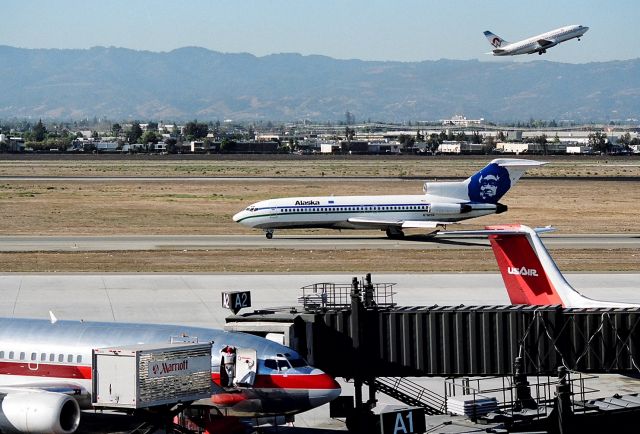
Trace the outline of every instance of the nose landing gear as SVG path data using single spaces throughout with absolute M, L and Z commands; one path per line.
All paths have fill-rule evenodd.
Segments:
M 269 229 L 267 230 L 265 230 L 265 235 L 267 239 L 272 239 L 273 237 L 273 230 Z

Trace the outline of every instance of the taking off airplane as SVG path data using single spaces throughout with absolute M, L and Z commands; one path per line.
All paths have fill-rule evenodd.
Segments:
M 211 375 L 214 389 L 209 402 L 203 404 L 217 409 L 226 416 L 250 417 L 265 417 L 296 414 L 327 403 L 340 394 L 340 387 L 333 378 L 318 369 L 312 367 L 293 350 L 264 338 L 248 334 L 211 329 L 170 325 L 91 322 L 4 318 L 0 318 L 0 432 L 46 433 L 71 434 L 78 428 L 82 408 L 91 408 L 92 374 L 92 349 L 149 343 L 157 344 L 168 343 L 172 337 L 196 339 L 200 342 L 212 342 Z M 242 350 L 245 362 L 251 358 L 252 375 L 240 375 L 241 364 L 236 365 L 236 378 L 244 378 L 243 383 L 231 388 L 221 387 L 221 350 L 227 346 Z
M 484 230 L 470 231 L 452 231 L 447 234 L 484 235 L 488 236 L 510 299 L 512 304 L 538 305 L 561 305 L 567 308 L 595 308 L 599 307 L 620 308 L 640 307 L 640 304 L 596 300 L 586 297 L 573 288 L 565 279 L 539 237 L 537 232 L 548 232 L 552 228 L 532 229 L 524 225 L 497 225 L 488 227 Z
M 264 229 L 267 238 L 271 239 L 275 229 L 323 228 L 338 229 L 375 229 L 384 230 L 389 238 L 400 238 L 404 236 L 403 230 L 408 228 L 425 229 L 435 232 L 448 224 L 480 216 L 505 212 L 508 206 L 498 202 L 528 169 L 546 164 L 537 161 L 516 159 L 494 159 L 485 167 L 464 181 L 444 182 L 426 182 L 423 187 L 424 195 L 345 196 L 295 197 L 264 200 L 253 204 L 233 216 L 233 220 L 248 227 Z
M 507 56 L 538 53 L 540 56 L 548 49 L 568 40 L 575 38 L 579 40 L 589 29 L 589 27 L 578 25 L 572 25 L 563 27 L 535 36 L 516 42 L 510 43 L 489 31 L 484 32 L 485 37 L 494 48 L 492 52 L 494 56 Z

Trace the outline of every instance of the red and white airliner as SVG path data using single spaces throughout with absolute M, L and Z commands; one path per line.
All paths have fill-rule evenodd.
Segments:
M 266 417 L 296 414 L 327 403 L 340 394 L 341 388 L 333 378 L 320 370 L 312 367 L 296 352 L 282 345 L 254 335 L 213 329 L 165 325 L 41 320 L 30 319 L 0 318 L 0 432 L 58 433 L 71 434 L 79 427 L 81 408 L 91 408 L 92 349 L 148 343 L 156 344 L 169 343 L 172 337 L 196 339 L 200 342 L 212 342 L 212 378 L 215 389 L 208 404 L 219 409 L 225 415 L 243 417 Z M 221 350 L 227 346 L 254 350 L 255 373 L 233 388 L 221 387 Z
M 445 232 L 444 234 L 471 235 L 486 235 L 489 239 L 511 302 L 515 304 L 536 305 L 561 305 L 568 308 L 596 308 L 600 307 L 621 308 L 640 307 L 640 304 L 597 300 L 586 297 L 571 286 L 564 277 L 542 242 L 537 233 L 553 231 L 551 227 L 534 229 L 527 226 L 515 224 L 488 226 L 484 230 L 458 231 Z

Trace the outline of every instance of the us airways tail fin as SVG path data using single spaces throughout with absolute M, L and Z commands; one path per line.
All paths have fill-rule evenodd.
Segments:
M 485 36 L 489 42 L 494 48 L 494 49 L 498 49 L 509 44 L 506 40 L 503 39 L 489 31 L 484 31 Z
M 488 226 L 485 230 L 475 231 L 457 231 L 448 233 L 488 236 L 499 267 L 510 299 L 513 304 L 538 305 L 550 305 L 559 304 L 565 307 L 575 308 L 598 307 L 638 307 L 638 304 L 603 301 L 590 299 L 577 291 L 567 282 L 537 234 L 551 229 L 534 230 L 524 225 L 498 225 Z
M 530 167 L 538 167 L 547 163 L 530 160 L 512 159 L 494 159 L 485 167 L 464 181 L 456 182 L 426 182 L 423 189 L 426 194 L 465 201 L 496 204 Z

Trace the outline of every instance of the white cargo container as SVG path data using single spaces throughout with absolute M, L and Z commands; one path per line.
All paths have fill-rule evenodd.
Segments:
M 92 355 L 92 404 L 97 407 L 136 409 L 193 401 L 201 399 L 210 398 L 212 390 L 211 369 L 211 343 L 180 343 L 164 344 L 147 344 L 95 349 Z

